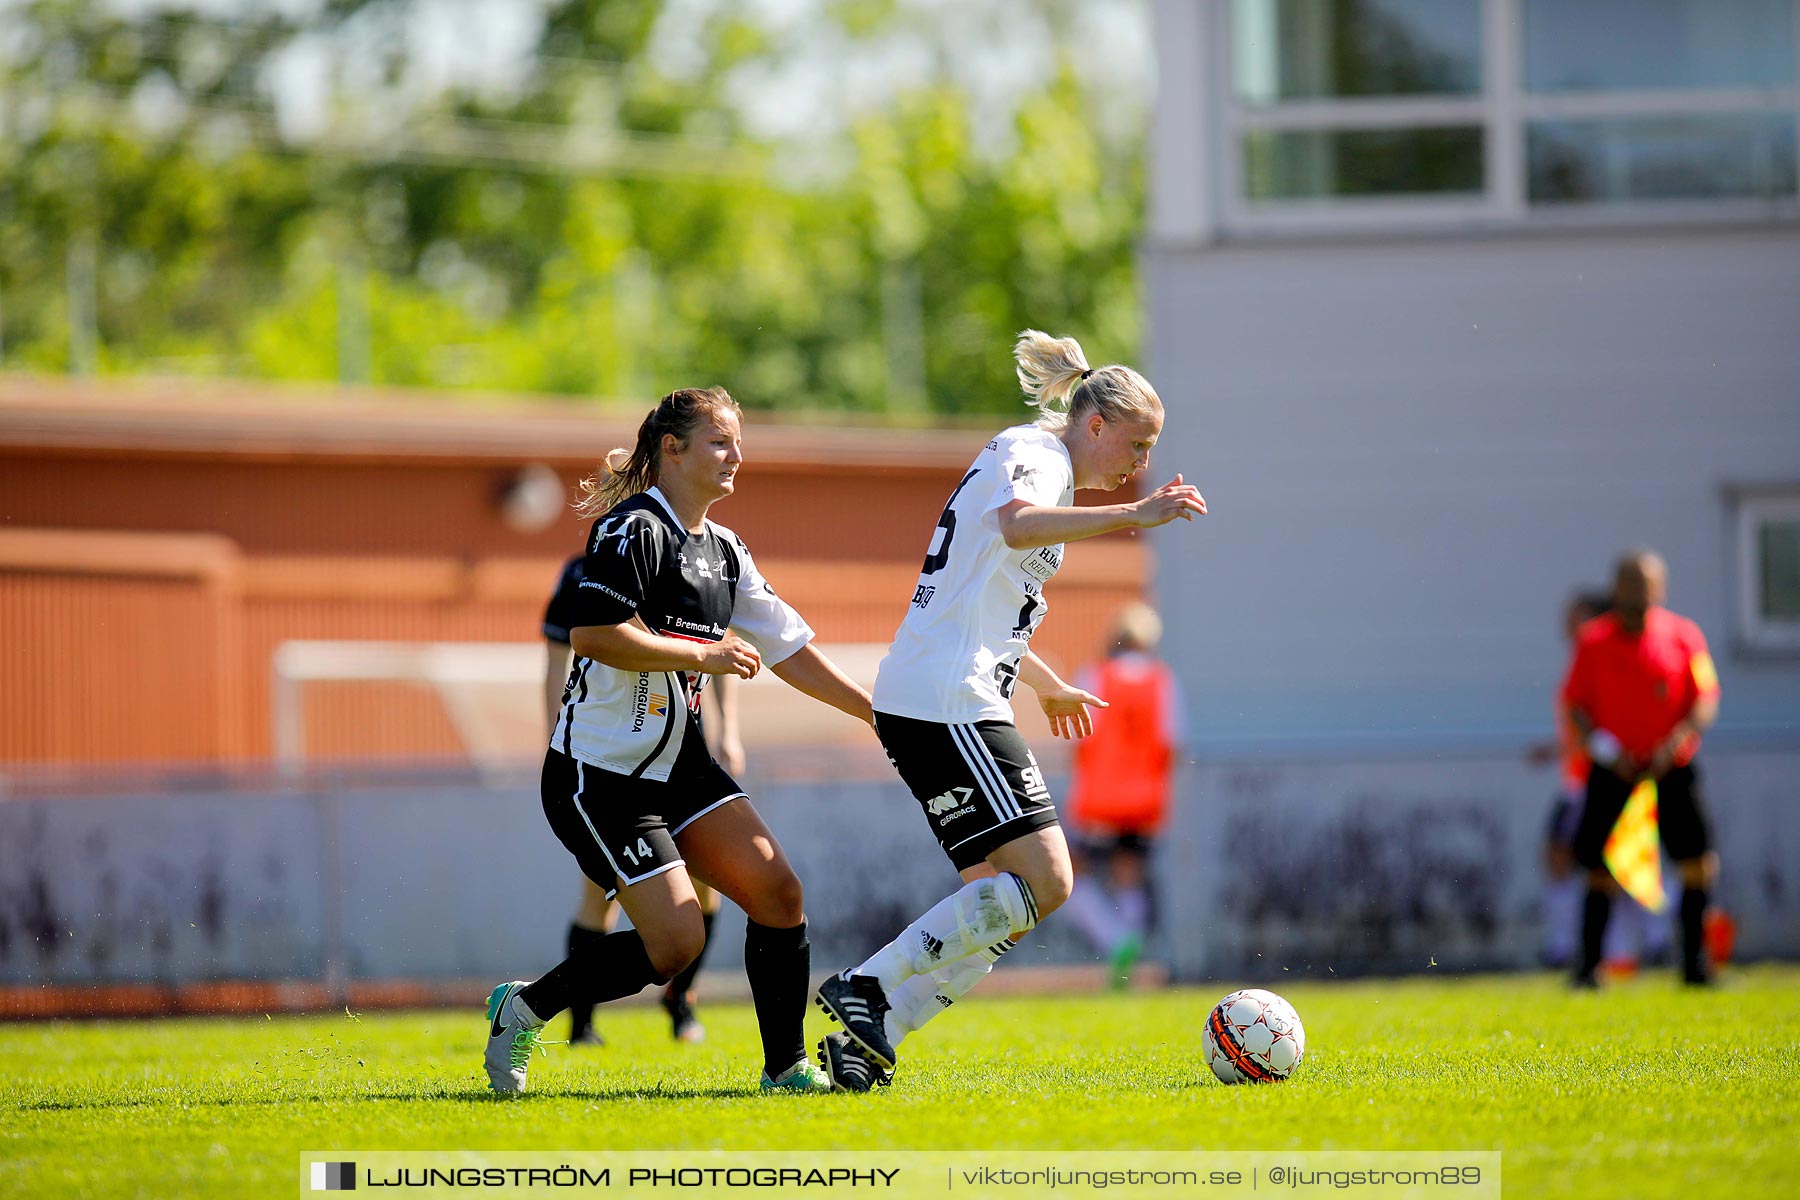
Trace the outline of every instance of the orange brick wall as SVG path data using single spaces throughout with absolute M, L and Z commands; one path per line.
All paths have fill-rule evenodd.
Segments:
M 541 610 L 562 559 L 581 544 L 581 526 L 571 515 L 540 534 L 519 534 L 500 521 L 493 498 L 518 465 L 395 457 L 315 461 L 307 458 L 0 449 L 0 763 L 208 762 L 266 758 L 271 752 L 271 655 L 288 639 L 537 643 Z M 825 643 L 886 643 L 904 611 L 931 528 L 962 465 L 859 468 L 840 459 L 823 464 L 779 463 L 747 468 L 739 494 L 715 508 L 717 518 L 742 533 L 777 589 L 809 619 Z M 456 754 L 458 739 L 436 696 L 422 685 L 307 684 L 306 739 L 310 757 L 412 759 Z M 1048 590 L 1053 614 L 1040 633 L 1039 652 L 1067 670 L 1100 651 L 1105 623 L 1143 585 L 1145 563 L 1136 542 L 1116 536 L 1072 547 L 1064 570 Z M 587 464 L 554 462 L 571 486 Z

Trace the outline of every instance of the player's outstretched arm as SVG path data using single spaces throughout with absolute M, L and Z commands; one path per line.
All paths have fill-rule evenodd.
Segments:
M 1093 694 L 1065 682 L 1036 655 L 1028 651 L 1020 663 L 1019 678 L 1034 690 L 1056 736 L 1064 738 L 1085 737 L 1092 733 L 1092 720 L 1088 707 L 1109 708 L 1108 703 Z
M 1017 499 L 997 510 L 999 532 L 1010 549 L 1029 549 L 1077 540 L 1127 528 L 1147 528 L 1163 525 L 1179 517 L 1188 520 L 1208 512 L 1204 497 L 1178 473 L 1171 481 L 1139 500 L 1120 504 L 1091 507 L 1034 505 Z
M 620 670 L 635 671 L 682 670 L 753 678 L 762 665 L 756 647 L 732 632 L 716 643 L 702 643 L 656 635 L 635 618 L 616 625 L 584 626 L 571 629 L 571 646 L 576 653 Z
M 770 667 L 771 671 L 799 691 L 868 723 L 873 721 L 871 696 L 812 644 L 808 643 L 786 658 Z

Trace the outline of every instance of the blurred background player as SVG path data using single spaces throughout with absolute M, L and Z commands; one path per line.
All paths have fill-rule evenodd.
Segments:
M 1165 823 L 1185 717 L 1183 698 L 1174 672 L 1153 653 L 1163 633 L 1160 618 L 1148 605 L 1133 602 L 1116 617 L 1108 657 L 1079 671 L 1075 686 L 1104 700 L 1108 707 L 1093 711 L 1093 733 L 1075 743 L 1068 815 L 1074 836 L 1075 883 L 1066 907 L 1073 922 L 1108 961 L 1108 978 L 1114 987 L 1123 987 L 1156 921 L 1155 891 L 1150 869 L 1153 843 Z
M 1677 863 L 1683 884 L 1679 907 L 1683 980 L 1702 985 L 1711 979 L 1703 937 L 1704 918 L 1717 867 L 1695 759 L 1703 733 L 1718 715 L 1718 680 L 1703 634 L 1695 623 L 1663 607 L 1668 570 L 1661 557 L 1648 550 L 1633 550 L 1620 559 L 1615 571 L 1612 612 L 1582 625 L 1562 693 L 1568 714 L 1592 761 L 1584 806 L 1574 839 L 1574 861 L 1588 872 L 1589 887 L 1583 904 L 1581 953 L 1573 979 L 1577 987 L 1594 987 L 1616 886 L 1604 862 L 1605 843 L 1634 789 L 1645 779 L 1656 784 L 1657 827 L 1664 845 Z
M 1547 824 L 1541 958 L 1546 967 L 1567 968 L 1576 960 L 1583 898 L 1587 890 L 1586 872 L 1576 870 L 1573 844 L 1584 806 L 1590 764 L 1585 746 L 1568 715 L 1566 702 L 1559 688 L 1553 700 L 1556 740 L 1532 745 L 1526 755 L 1534 765 L 1558 765 L 1558 784 Z M 1619 974 L 1635 968 L 1637 961 L 1662 962 L 1669 949 L 1668 921 L 1632 897 L 1621 892 L 1610 916 L 1603 942 L 1603 961 Z M 1611 596 L 1604 591 L 1583 589 L 1570 597 L 1563 611 L 1563 633 L 1572 650 L 1583 624 L 1612 610 Z
M 565 691 L 571 677 L 569 631 L 576 611 L 583 556 L 578 554 L 565 563 L 541 623 L 547 652 L 543 691 L 549 731 L 554 729 L 566 700 Z M 661 1004 L 670 1017 L 672 1037 L 695 1044 L 705 1039 L 705 1029 L 693 1011 L 693 986 L 710 940 L 720 901 L 716 891 L 697 881 L 695 888 L 702 910 L 706 940 L 699 955 L 663 989 Z M 710 751 L 730 775 L 740 777 L 744 768 L 744 754 L 737 722 L 737 700 L 733 676 L 718 676 L 702 694 L 702 725 Z M 617 923 L 617 908 L 596 883 L 582 876 L 579 907 L 567 930 L 566 951 L 570 956 L 593 945 L 613 931 Z M 569 1040 L 572 1045 L 600 1045 L 605 1040 L 592 1025 L 593 1001 L 583 1001 L 571 1006 Z
M 1039 764 L 1016 728 L 1010 699 L 1018 681 L 1031 686 L 1057 737 L 1084 737 L 1093 729 L 1089 710 L 1106 702 L 1061 680 L 1029 647 L 1048 607 L 1042 588 L 1062 565 L 1064 543 L 1127 528 L 1150 528 L 1207 513 L 1204 499 L 1179 476 L 1135 502 L 1075 508 L 1076 488 L 1115 491 L 1148 466 L 1150 451 L 1163 430 L 1164 409 L 1153 387 L 1133 369 L 1119 364 L 1091 369 L 1078 342 L 1026 329 L 1013 347 L 1017 376 L 1038 419 L 1005 429 L 989 440 L 951 494 L 936 524 L 911 602 L 876 678 L 876 733 L 963 883 L 861 964 L 823 981 L 817 1002 L 845 1028 L 820 1042 L 821 1061 L 836 1090 L 865 1091 L 892 1076 L 897 1044 L 974 988 L 1019 938 L 1067 900 L 1074 875 L 1067 844 Z

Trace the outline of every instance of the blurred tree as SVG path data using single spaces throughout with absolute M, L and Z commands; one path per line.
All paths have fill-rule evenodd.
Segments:
M 986 19 L 1011 25 L 1035 11 L 1049 48 L 1011 98 L 996 138 L 993 103 L 970 92 L 967 37 L 894 0 L 831 0 L 798 35 L 750 23 L 737 5 L 715 5 L 679 29 L 686 58 L 678 69 L 656 47 L 671 34 L 663 0 L 561 0 L 546 7 L 531 67 L 512 88 L 411 87 L 404 29 L 410 0 L 331 0 L 305 28 L 275 16 L 225 23 L 186 13 L 106 17 L 73 0 L 34 0 L 23 8 L 25 35 L 0 46 L 0 314 L 4 361 L 54 370 L 80 366 L 82 261 L 91 246 L 98 366 L 645 398 L 686 382 L 723 383 L 754 408 L 1018 411 L 1008 347 L 1020 327 L 1078 334 L 1097 362 L 1132 355 L 1140 337 L 1133 259 L 1142 195 L 1141 140 L 1100 120 L 1094 85 L 1075 72 L 1065 5 L 982 5 Z M 805 56 L 843 57 L 902 39 L 929 47 L 928 68 L 873 104 L 817 114 L 817 137 L 753 132 L 742 99 Z M 337 62 L 318 127 L 293 133 L 270 81 L 280 57 L 335 36 L 354 48 L 363 69 Z

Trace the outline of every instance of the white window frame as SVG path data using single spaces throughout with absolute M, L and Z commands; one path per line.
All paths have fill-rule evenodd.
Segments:
M 1800 484 L 1788 488 L 1744 490 L 1736 491 L 1733 517 L 1736 527 L 1738 619 L 1738 632 L 1741 645 L 1747 651 L 1786 654 L 1800 653 L 1800 621 L 1768 621 L 1760 611 L 1761 563 L 1758 533 L 1760 526 L 1771 519 L 1800 521 Z
M 1800 87 L 1729 87 L 1595 92 L 1530 92 L 1525 89 L 1522 38 L 1523 0 L 1481 0 L 1481 90 L 1471 94 L 1310 100 L 1262 105 L 1243 104 L 1236 92 L 1232 0 L 1195 0 L 1206 5 L 1199 31 L 1204 40 L 1206 135 L 1190 152 L 1212 152 L 1210 197 L 1219 233 L 1231 239 L 1367 233 L 1422 233 L 1501 228 L 1627 227 L 1654 224 L 1800 220 L 1800 193 L 1777 198 L 1661 199 L 1529 203 L 1525 156 L 1527 129 L 1533 120 L 1607 117 L 1703 115 L 1709 113 L 1788 113 L 1796 116 L 1796 159 L 1800 161 Z M 1339 197 L 1249 201 L 1243 193 L 1243 140 L 1250 131 L 1445 127 L 1479 125 L 1484 133 L 1484 187 L 1480 193 Z M 1800 81 L 1800 0 L 1794 4 L 1796 79 Z

